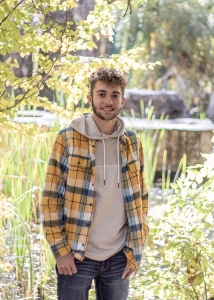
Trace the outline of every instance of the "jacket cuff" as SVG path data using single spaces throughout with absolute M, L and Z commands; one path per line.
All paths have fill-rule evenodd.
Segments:
M 50 246 L 51 248 L 51 250 L 55 258 L 56 258 L 67 255 L 68 254 L 71 252 L 71 248 L 69 244 L 68 243 L 68 242 L 63 241 L 65 242 L 58 243 Z
M 134 254 L 132 249 L 126 246 L 124 246 L 123 251 L 123 252 L 126 256 L 126 257 L 130 264 L 131 270 L 132 268 L 135 272 L 136 270 L 136 263 L 134 258 Z

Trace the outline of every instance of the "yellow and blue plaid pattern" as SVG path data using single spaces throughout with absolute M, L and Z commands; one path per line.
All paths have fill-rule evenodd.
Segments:
M 95 203 L 95 161 L 94 152 L 96 145 L 96 140 L 91 140 L 69 127 L 59 132 L 53 147 L 46 175 L 46 177 L 40 209 L 40 214 L 43 224 L 46 237 L 48 242 L 55 257 L 66 255 L 71 251 L 77 259 L 83 260 L 89 234 Z M 141 142 L 133 131 L 126 130 L 123 136 L 120 137 L 120 151 L 122 159 L 121 178 L 122 189 L 127 216 L 128 230 L 127 240 L 124 251 L 133 268 L 138 269 L 142 257 L 142 253 L 145 241 L 148 231 L 148 227 L 145 222 L 148 209 L 148 201 L 147 192 L 144 175 L 144 167 L 143 150 Z

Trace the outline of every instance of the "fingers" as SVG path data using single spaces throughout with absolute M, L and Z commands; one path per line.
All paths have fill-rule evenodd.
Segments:
M 126 278 L 129 279 L 130 277 L 134 272 L 133 268 L 132 270 L 131 268 L 127 274 L 126 273 Z
M 128 261 L 125 268 L 125 269 L 122 275 L 122 278 L 125 278 L 130 269 L 130 266 Z
M 59 274 L 70 275 L 76 274 L 77 273 L 77 269 L 75 264 L 73 255 L 70 253 L 67 255 L 62 257 L 56 258 L 56 261 Z
M 65 266 L 64 271 L 65 269 L 65 273 L 63 274 L 68 275 L 72 275 L 77 273 L 77 269 L 74 261 L 73 260 L 70 264 L 70 265 Z
M 77 273 L 77 269 L 74 261 L 73 260 L 72 270 L 73 274 L 76 274 Z
M 125 269 L 122 275 L 123 280 L 125 277 L 126 279 L 130 278 L 130 277 L 134 272 L 134 270 L 130 268 L 130 264 L 131 263 L 127 262 Z
M 69 262 L 71 263 L 66 265 L 67 266 L 63 265 L 58 266 L 58 263 L 57 265 L 59 274 L 70 275 L 76 274 L 77 272 L 76 266 L 74 260 L 73 262 Z

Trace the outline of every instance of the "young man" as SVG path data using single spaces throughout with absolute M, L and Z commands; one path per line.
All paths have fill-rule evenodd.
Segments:
M 126 84 L 126 80 L 117 69 L 100 68 L 89 77 L 90 94 L 88 100 L 92 107 L 93 113 L 73 120 L 70 126 L 59 133 L 54 144 L 47 172 L 41 207 L 41 215 L 47 240 L 55 257 L 58 285 L 58 299 L 63 300 L 88 300 L 88 292 L 94 278 L 97 300 L 124 300 L 128 298 L 129 276 L 139 268 L 148 228 L 145 223 L 148 207 L 147 193 L 144 176 L 144 169 L 142 144 L 133 131 L 126 130 L 123 121 L 118 116 L 122 106 L 125 102 L 124 91 Z

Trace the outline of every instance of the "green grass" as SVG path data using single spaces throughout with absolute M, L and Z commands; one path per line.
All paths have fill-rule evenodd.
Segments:
M 41 194 L 47 163 L 56 133 L 51 131 L 46 133 L 40 139 L 2 130 L 2 138 L 0 152 L 1 160 L 0 168 L 1 182 L 0 199 L 1 203 L 0 220 L 1 235 L 0 250 L 0 295 L 5 299 L 37 299 L 35 295 L 42 295 L 43 299 L 54 299 L 55 289 L 54 260 L 50 252 L 49 247 L 44 239 L 38 217 L 38 206 L 41 198 Z M 7 152 L 4 151 L 7 145 Z M 13 277 L 13 281 L 8 279 Z

